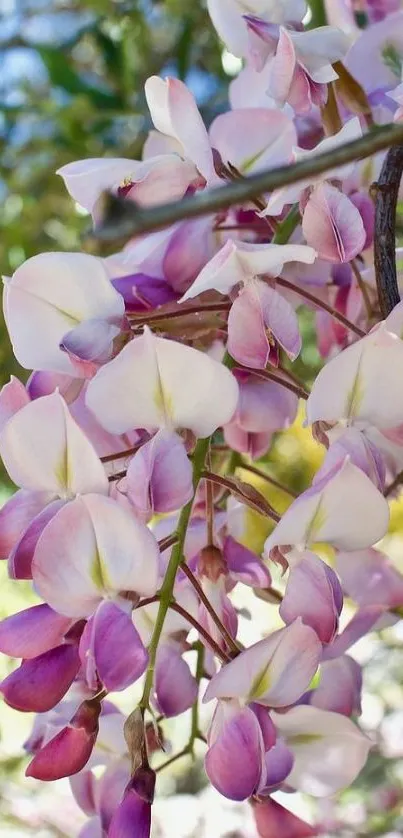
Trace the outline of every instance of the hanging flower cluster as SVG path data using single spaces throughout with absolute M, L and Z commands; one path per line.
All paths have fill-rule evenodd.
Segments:
M 372 264 L 374 209 L 364 164 L 349 163 L 225 210 L 136 237 L 108 259 L 80 253 L 42 253 L 28 260 L 4 281 L 4 314 L 17 361 L 31 372 L 26 385 L 14 378 L 0 392 L 0 455 L 17 491 L 0 511 L 0 554 L 14 580 L 30 580 L 42 602 L 0 623 L 0 651 L 22 661 L 0 685 L 4 700 L 14 709 L 37 714 L 26 749 L 31 758 L 26 774 L 47 781 L 70 776 L 73 795 L 89 818 L 82 838 L 148 838 L 156 773 L 181 755 L 193 754 L 196 739 L 205 744 L 205 771 L 212 785 L 228 799 L 251 801 L 261 837 L 317 834 L 270 797 L 275 790 L 301 790 L 320 798 L 351 784 L 364 765 L 372 743 L 351 718 L 360 716 L 361 668 L 347 652 L 367 631 L 394 619 L 403 602 L 403 578 L 376 545 L 389 529 L 388 495 L 403 468 L 403 303 L 381 320 Z M 144 91 L 153 124 L 141 160 L 104 158 L 74 161 L 59 171 L 71 196 L 92 214 L 96 231 L 102 223 L 104 190 L 141 208 L 220 190 L 226 182 L 335 150 L 369 130 L 359 107 L 355 108 L 357 54 L 381 63 L 388 37 L 403 31 L 403 16 L 392 3 L 367 3 L 370 27 L 359 33 L 347 0 L 330 0 L 332 26 L 304 28 L 305 0 L 207 0 L 211 19 L 226 48 L 244 61 L 230 89 L 231 110 L 219 115 L 207 131 L 190 90 L 178 79 L 148 78 Z M 270 457 L 273 435 L 293 424 L 300 400 L 306 400 L 306 422 L 325 449 L 324 462 L 310 485 L 279 515 L 252 484 L 256 460 Z M 277 628 L 246 647 L 238 633 L 238 615 L 232 592 L 245 585 L 267 599 L 268 624 L 278 604 Z M 289 368 L 302 349 L 299 317 L 301 305 L 314 311 L 317 345 L 326 362 L 309 392 Z M 184 750 L 164 761 L 164 720 L 192 709 L 190 739 Z M 275 523 L 261 557 L 246 546 L 245 512 L 249 506 Z M 379 82 L 386 94 L 378 122 L 401 119 L 402 79 L 390 77 L 390 63 Z M 133 688 L 133 711 L 126 719 L 113 702 L 113 693 Z M 277 562 L 283 567 L 284 592 L 273 588 L 271 574 Z M 208 730 L 201 729 L 199 699 L 211 710 Z M 354 618 L 345 622 L 343 594 L 356 603 Z M 318 542 L 332 547 L 332 566 L 319 557 Z M 378 90 L 370 84 L 367 94 L 369 110 Z M 234 474 L 240 465 L 249 483 Z M 329 110 L 339 123 L 330 130 Z

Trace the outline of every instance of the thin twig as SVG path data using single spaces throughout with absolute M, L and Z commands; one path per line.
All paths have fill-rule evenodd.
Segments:
M 228 312 L 232 306 L 231 302 L 222 302 L 218 301 L 213 303 L 200 303 L 196 305 L 189 306 L 183 305 L 174 309 L 171 308 L 164 311 L 160 306 L 157 311 L 140 314 L 128 314 L 132 326 L 135 326 L 150 322 L 150 323 L 173 319 L 193 315 L 202 315 L 209 312 Z
M 255 369 L 236 363 L 235 367 L 248 372 L 264 379 L 272 381 L 288 389 L 300 398 L 307 400 L 309 396 L 309 392 L 305 389 L 295 384 L 291 380 L 284 378 L 269 370 L 265 369 Z
M 113 462 L 114 460 L 121 459 L 131 456 L 136 453 L 143 444 L 143 441 L 135 446 L 124 451 L 119 452 L 112 454 L 100 457 L 101 461 L 105 464 L 106 463 Z
M 179 614 L 194 627 L 210 647 L 216 656 L 220 658 L 221 661 L 225 663 L 229 661 L 229 657 L 213 639 L 200 623 L 187 611 L 178 603 L 172 600 L 169 604 L 169 608 Z
M 109 482 L 113 482 L 119 480 L 127 476 L 127 470 L 123 470 L 119 472 L 109 476 L 108 479 Z
M 299 496 L 294 492 L 272 477 L 261 469 L 255 466 L 246 463 L 243 461 L 239 464 L 239 468 L 240 468 L 254 474 L 290 496 L 295 499 Z
M 214 623 L 218 629 L 226 643 L 229 649 L 238 654 L 240 650 L 240 648 L 226 628 L 215 611 L 212 605 L 205 594 L 198 580 L 186 563 L 182 561 L 181 568 L 196 592 L 199 598 L 210 615 Z M 211 485 L 210 481 L 205 482 Z
M 354 275 L 356 279 L 362 295 L 368 319 L 371 319 L 373 313 L 372 310 L 372 306 L 371 302 L 365 282 L 362 277 L 359 268 L 355 259 L 353 259 L 350 264 Z
M 257 173 L 219 188 L 204 191 L 180 200 L 147 209 L 141 209 L 132 202 L 107 193 L 104 200 L 103 221 L 91 235 L 99 240 L 112 242 L 155 230 L 184 219 L 189 219 L 216 212 L 234 205 L 252 200 L 257 196 L 324 173 L 330 169 L 372 156 L 377 152 L 403 142 L 403 126 L 391 124 L 381 127 L 350 143 L 334 148 L 328 152 L 311 156 L 293 165 L 288 165 Z
M 239 498 L 243 503 L 249 506 L 260 514 L 271 518 L 277 524 L 281 517 L 266 499 L 252 485 L 235 480 L 209 471 L 205 470 L 201 473 L 203 478 L 223 487 L 229 490 L 234 496 Z M 245 489 L 243 492 L 243 485 Z
M 372 190 L 375 195 L 375 216 L 374 257 L 375 271 L 379 302 L 382 316 L 386 318 L 392 310 L 400 301 L 400 295 L 397 281 L 396 258 L 396 212 L 399 189 L 403 171 L 403 143 L 390 149 L 386 157 L 377 183 L 372 185 Z
M 326 311 L 333 319 L 337 320 L 341 323 L 348 329 L 353 332 L 359 337 L 364 337 L 366 333 L 330 305 L 319 299 L 309 292 L 286 279 L 282 277 L 279 277 L 275 280 L 277 285 L 287 288 L 313 304 L 317 307 Z
M 178 540 L 178 536 L 176 532 L 158 541 L 158 545 L 161 553 L 163 552 L 170 547 L 175 545 L 176 544 Z

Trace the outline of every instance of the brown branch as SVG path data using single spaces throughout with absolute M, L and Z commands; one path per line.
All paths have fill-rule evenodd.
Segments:
M 375 224 L 374 247 L 374 259 L 376 280 L 381 314 L 385 318 L 400 301 L 400 296 L 397 282 L 396 259 L 396 214 L 398 194 L 403 171 L 403 143 L 390 149 L 385 159 L 378 181 L 373 185 L 372 189 L 375 195 Z
M 173 601 L 169 604 L 169 608 L 179 614 L 196 629 L 210 647 L 215 655 L 220 658 L 221 662 L 227 663 L 229 660 L 229 656 L 225 653 L 204 628 L 194 617 L 175 601 Z
M 274 522 L 278 523 L 281 517 L 261 493 L 251 485 L 243 481 L 233 478 L 227 477 L 205 470 L 201 473 L 203 478 L 223 487 L 227 489 L 242 502 L 260 514 L 271 518 Z
M 280 188 L 324 173 L 330 169 L 372 156 L 377 152 L 403 142 L 403 126 L 390 124 L 379 128 L 352 142 L 333 149 L 328 152 L 312 156 L 295 164 L 264 171 L 236 181 L 220 188 L 205 190 L 187 198 L 147 209 L 141 209 L 134 203 L 108 193 L 104 195 L 103 221 L 94 233 L 89 234 L 99 240 L 113 242 L 162 228 L 181 220 L 198 217 L 224 209 L 233 205 L 253 200 L 260 195 Z
M 364 337 L 366 333 L 331 306 L 304 289 L 287 280 L 282 277 L 278 277 L 275 281 L 277 285 L 287 288 L 313 304 L 317 307 L 326 311 L 333 319 L 337 320 L 341 323 L 348 329 L 353 332 L 359 337 Z
M 139 449 L 144 443 L 142 442 L 135 446 L 124 451 L 119 452 L 112 454 L 100 457 L 103 464 L 107 463 L 112 462 L 116 460 L 131 456 L 136 453 Z
M 236 363 L 234 367 L 248 372 L 266 380 L 274 381 L 294 393 L 300 398 L 307 400 L 309 396 L 309 393 L 306 389 L 294 384 L 294 382 L 266 369 L 255 369 Z
M 200 600 L 203 604 L 225 641 L 229 649 L 237 654 L 239 653 L 240 649 L 238 645 L 235 641 L 222 622 L 205 594 L 198 580 L 186 563 L 182 561 L 181 568 L 196 592 Z M 208 485 L 211 481 L 206 481 Z
M 299 496 L 294 492 L 272 477 L 267 473 L 263 470 L 253 465 L 246 464 L 243 460 L 238 467 L 241 469 L 248 471 L 264 480 L 283 492 L 295 499 Z

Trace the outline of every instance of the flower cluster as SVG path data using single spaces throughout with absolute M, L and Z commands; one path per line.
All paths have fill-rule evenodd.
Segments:
M 181 755 L 193 754 L 196 739 L 205 743 L 205 771 L 212 785 L 226 798 L 251 801 L 260 837 L 317 834 L 270 797 L 277 790 L 301 790 L 317 797 L 331 795 L 352 782 L 364 765 L 372 743 L 350 716 L 359 717 L 362 673 L 348 649 L 369 631 L 396 619 L 403 602 L 403 578 L 376 545 L 389 529 L 389 496 L 403 468 L 403 302 L 381 320 L 373 269 L 374 208 L 365 164 L 357 161 L 278 189 L 252 201 L 134 238 L 107 259 L 83 253 L 44 253 L 27 260 L 4 283 L 4 315 L 17 361 L 31 372 L 26 385 L 14 378 L 0 392 L 0 455 L 17 491 L 0 511 L 0 551 L 14 580 L 30 580 L 42 602 L 0 623 L 0 650 L 22 662 L 0 685 L 6 703 L 18 710 L 38 714 L 26 748 L 31 757 L 26 775 L 47 781 L 69 776 L 75 799 L 90 819 L 82 834 L 94 838 L 146 838 L 149 834 L 156 773 Z M 352 2 L 330 0 L 328 27 L 305 29 L 305 0 L 207 0 L 211 20 L 226 48 L 244 61 L 230 89 L 231 108 L 206 129 L 191 91 L 178 79 L 148 78 L 144 91 L 153 124 L 141 160 L 105 158 L 74 161 L 59 171 L 72 198 L 92 214 L 95 230 L 102 228 L 105 190 L 141 208 L 183 199 L 185 217 L 187 196 L 220 190 L 228 181 L 316 156 L 360 138 L 368 129 L 368 114 L 379 122 L 401 121 L 402 85 L 384 58 L 392 36 L 401 67 L 403 16 L 392 3 L 367 3 L 369 28 L 357 30 Z M 300 400 L 306 402 L 306 422 L 325 449 L 324 461 L 308 489 L 294 497 L 282 517 L 255 487 L 253 473 L 270 482 L 270 474 L 252 463 L 263 457 L 269 462 L 273 435 L 294 423 Z M 275 629 L 246 647 L 240 634 L 233 590 L 246 585 L 263 598 Z M 313 314 L 318 350 L 326 361 L 309 392 L 290 369 L 301 348 L 300 308 Z M 189 745 L 163 763 L 164 720 L 193 708 Z M 261 556 L 250 550 L 245 532 L 246 508 L 256 510 L 274 522 Z M 134 687 L 133 711 L 126 720 L 109 695 Z M 363 53 L 366 65 L 381 65 L 376 83 L 360 76 Z M 199 696 L 212 709 L 207 732 L 199 719 Z M 275 563 L 283 567 L 284 591 L 272 587 Z M 344 594 L 357 605 L 353 618 L 345 621 Z M 332 562 L 324 561 L 320 543 L 329 545 Z

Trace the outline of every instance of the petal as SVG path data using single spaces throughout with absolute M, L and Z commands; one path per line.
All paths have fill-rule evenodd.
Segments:
M 298 400 L 296 396 L 280 384 L 265 380 L 253 374 L 248 374 L 237 370 L 235 374 L 239 384 L 239 399 L 236 413 L 233 419 L 243 430 L 255 433 L 259 433 L 280 430 L 289 427 L 295 420 L 298 407 Z
M 80 654 L 83 665 L 86 669 L 88 686 L 92 689 L 97 689 L 97 684 L 93 677 L 94 672 L 98 675 L 100 682 L 110 692 L 125 689 L 141 677 L 147 667 L 148 655 L 134 626 L 130 617 L 120 608 L 112 602 L 104 601 L 98 607 L 95 613 L 87 623 L 80 641 Z
M 323 662 L 320 671 L 321 675 L 319 685 L 311 694 L 310 705 L 319 708 L 348 716 L 361 714 L 361 707 L 362 671 L 359 664 L 349 656 L 345 655 L 336 659 Z
M 31 400 L 24 385 L 17 377 L 11 376 L 10 381 L 1 388 L 0 395 L 0 433 L 9 419 Z
M 250 701 L 256 701 L 267 706 L 286 706 L 295 702 L 308 686 L 317 668 L 322 649 L 321 645 L 314 631 L 298 619 L 289 626 L 274 633 L 265 639 L 248 648 L 232 661 L 224 666 L 211 680 L 204 697 L 204 702 L 217 698 L 246 698 Z
M 182 440 L 175 434 L 162 430 L 157 433 L 150 441 L 144 444 L 132 458 L 127 471 L 126 486 L 128 497 L 141 518 L 147 520 L 155 513 L 167 513 L 182 508 L 193 496 L 193 478 L 192 467 Z
M 400 370 L 403 363 L 403 341 L 380 324 L 374 331 L 344 350 L 323 368 L 315 381 L 307 403 L 307 419 L 310 424 L 320 419 L 331 422 L 346 419 L 350 425 L 358 421 L 366 425 L 373 425 L 380 429 L 394 428 L 400 424 L 403 413 L 403 397 L 400 386 Z
M 114 360 L 100 370 L 89 384 L 87 392 L 87 404 L 105 428 L 114 433 L 121 433 L 133 428 L 189 428 L 197 437 L 207 437 L 218 427 L 230 420 L 235 410 L 238 397 L 238 388 L 235 378 L 223 365 L 210 358 L 207 354 L 173 341 L 156 337 L 146 328 L 142 336 L 131 341 Z
M 385 611 L 384 607 L 376 605 L 361 607 L 347 624 L 344 629 L 324 651 L 324 659 L 327 660 L 337 658 L 342 655 L 358 641 L 375 627 L 379 619 L 384 615 Z
M 73 199 L 90 212 L 92 212 L 98 199 L 103 191 L 115 189 L 126 179 L 130 179 L 134 174 L 139 163 L 130 159 L 120 158 L 88 158 L 64 165 L 56 171 L 62 178 L 69 193 Z
M 403 603 L 403 576 L 393 565 L 386 555 L 374 549 L 352 552 L 339 552 L 336 556 L 336 568 L 342 582 L 343 587 L 349 597 L 355 600 L 360 606 L 383 605 L 389 608 L 400 607 Z
M 83 322 L 64 335 L 60 344 L 62 349 L 70 356 L 75 369 L 77 369 L 77 361 L 96 361 L 100 363 L 107 361 L 112 357 L 114 340 L 121 332 L 121 326 L 116 323 L 111 323 L 106 320 L 92 319 Z
M 12 551 L 23 535 L 27 528 L 38 514 L 52 501 L 53 497 L 52 493 L 47 491 L 33 491 L 21 489 L 14 494 L 0 509 L 0 555 L 1 559 L 7 559 Z
M 226 797 L 233 800 L 245 800 L 255 792 L 259 787 L 263 770 L 262 760 L 263 756 L 263 742 L 259 724 L 253 711 L 246 707 L 242 710 L 221 701 L 217 708 L 214 723 L 219 730 L 215 734 L 214 742 L 210 745 L 205 758 L 205 770 L 210 781 L 217 790 Z M 216 719 L 219 713 L 220 719 Z
M 116 595 L 121 591 L 134 591 L 145 596 L 153 595 L 157 589 L 159 569 L 159 555 L 158 546 L 152 534 L 144 525 L 139 523 L 120 505 L 110 498 L 99 495 L 88 495 L 77 498 L 63 507 L 47 526 L 37 544 L 32 569 L 35 585 L 45 600 L 60 613 L 79 617 L 90 616 L 104 596 Z
M 278 292 L 270 286 L 260 281 L 254 283 L 261 307 L 264 324 L 272 333 L 292 361 L 299 355 L 301 348 L 301 338 L 298 324 L 298 320 L 294 310 L 287 300 Z
M 124 313 L 124 302 L 110 282 L 105 268 L 101 260 L 88 254 L 72 253 L 43 253 L 29 259 L 19 267 L 5 286 L 5 309 L 6 321 L 16 358 L 23 367 L 75 374 L 67 355 L 59 347 L 61 340 L 67 332 L 84 320 L 95 318 L 121 317 Z
M 150 768 L 139 768 L 129 782 L 122 801 L 114 813 L 108 831 L 108 838 L 132 838 L 134 826 L 136 838 L 149 838 L 151 826 L 151 805 L 153 800 L 155 783 L 155 774 Z
M 284 714 L 273 714 L 273 719 L 279 731 L 285 738 L 294 755 L 294 765 L 287 782 L 295 788 L 309 794 L 319 797 L 330 795 L 351 784 L 365 764 L 371 744 L 370 740 L 345 716 L 308 706 L 300 706 L 290 710 Z
M 0 452 L 5 466 L 12 480 L 24 489 L 52 492 L 61 497 L 67 497 L 77 493 L 94 491 L 104 493 L 108 492 L 108 482 L 103 466 L 89 441 L 72 418 L 62 397 L 57 392 L 49 396 L 45 396 L 27 404 L 8 422 L 0 437 Z
M 266 332 L 261 305 L 252 283 L 248 282 L 238 295 L 232 305 L 228 318 L 228 350 L 231 356 L 239 363 L 254 369 L 265 369 L 270 357 L 270 343 Z
M 216 179 L 210 145 L 207 132 L 193 96 L 184 83 L 178 79 L 172 78 L 162 79 L 156 76 L 152 76 L 145 82 L 145 93 L 152 120 L 156 128 L 163 133 L 173 137 L 181 143 L 185 157 L 189 158 L 196 166 L 199 171 L 207 180 Z
M 303 821 L 275 800 L 270 798 L 260 803 L 253 803 L 253 812 L 259 837 L 262 838 L 277 838 L 277 836 L 284 836 L 284 838 L 314 838 L 318 831 Z
M 322 643 L 329 643 L 333 639 L 338 627 L 338 619 L 343 601 L 343 596 L 339 581 L 333 570 L 312 553 L 304 552 L 297 563 L 291 565 L 285 593 L 280 609 L 280 615 L 287 625 L 298 617 L 301 617 L 304 623 L 311 626 L 315 631 Z
M 315 260 L 316 252 L 310 247 L 299 245 L 254 244 L 229 239 L 217 254 L 205 266 L 191 287 L 182 297 L 181 302 L 196 296 L 206 290 L 216 290 L 225 295 L 237 284 L 258 275 L 268 274 L 272 277 L 279 276 L 287 262 L 300 262 L 311 265 Z
M 245 108 L 220 114 L 213 122 L 209 130 L 210 140 L 213 147 L 218 150 L 224 163 L 229 162 L 244 174 L 257 172 L 268 167 L 275 167 L 287 162 L 291 159 L 292 151 L 297 139 L 295 128 L 292 121 L 286 114 L 271 109 Z M 253 120 L 254 132 L 250 131 L 251 120 Z
M 282 106 L 287 102 L 290 92 L 296 68 L 296 56 L 293 41 L 289 32 L 281 26 L 276 54 L 270 63 L 270 78 L 268 90 L 268 94 L 274 99 L 278 106 Z
M 269 587 L 271 583 L 271 575 L 261 559 L 254 553 L 229 535 L 226 537 L 223 550 L 225 559 L 227 563 L 229 572 L 232 578 L 237 581 L 252 587 Z
M 8 570 L 10 578 L 15 579 L 32 579 L 32 562 L 37 543 L 43 531 L 54 516 L 64 505 L 64 500 L 55 500 L 48 503 L 44 509 L 32 520 L 10 554 L 8 560 Z
M 215 248 L 215 242 L 213 230 L 213 220 L 210 215 L 205 218 L 195 219 L 182 222 L 173 233 L 167 248 L 163 261 L 163 273 L 172 288 L 181 293 L 185 291 L 189 283 L 194 281 L 198 274 L 213 255 Z
M 343 550 L 361 549 L 370 546 L 383 537 L 387 530 L 389 519 L 389 508 L 385 499 L 363 472 L 351 463 L 348 457 L 321 481 L 315 484 L 301 495 L 291 505 L 283 515 L 280 522 L 266 541 L 265 550 L 268 554 L 275 546 L 292 545 L 307 546 L 315 542 L 323 541 Z
M 63 777 L 70 776 L 82 770 L 90 758 L 96 740 L 98 729 L 98 718 L 101 707 L 99 703 L 94 701 L 85 701 L 79 708 L 68 725 L 59 732 L 38 751 L 26 770 L 26 776 L 47 781 L 59 779 Z
M 309 199 L 304 211 L 302 225 L 303 232 L 307 242 L 317 250 L 319 257 L 331 262 L 338 263 L 349 262 L 363 250 L 366 242 L 366 234 L 360 213 L 350 199 L 335 187 L 325 183 L 316 186 Z
M 62 699 L 76 676 L 80 666 L 80 661 L 77 646 L 65 644 L 56 647 L 38 656 L 22 662 L 19 668 L 13 672 L 2 681 L 0 688 L 7 704 L 20 711 L 43 712 L 50 710 Z
M 156 702 L 159 712 L 167 718 L 176 716 L 186 711 L 197 701 L 198 691 L 197 681 L 191 673 L 188 665 L 181 655 L 181 650 L 178 645 L 172 642 L 161 642 L 158 648 L 155 672 L 155 679 L 154 686 Z
M 288 776 L 293 766 L 294 759 L 293 755 L 281 737 L 277 737 L 276 741 L 272 748 L 266 754 L 266 768 L 267 772 L 266 783 L 266 789 L 273 789 L 282 784 Z
M 40 604 L 24 610 L 8 617 L 0 622 L 0 651 L 4 654 L 14 657 L 25 658 L 33 658 L 61 643 L 71 624 L 71 620 L 56 613 L 45 604 Z

